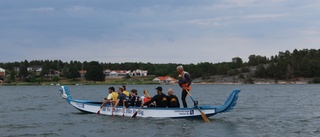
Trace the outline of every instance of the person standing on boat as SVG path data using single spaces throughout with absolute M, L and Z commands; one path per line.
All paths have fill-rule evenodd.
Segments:
M 179 85 L 182 89 L 181 99 L 183 104 L 184 109 L 185 108 L 187 107 L 186 98 L 186 97 L 188 93 L 187 91 L 190 91 L 191 87 L 191 85 L 190 87 L 192 81 L 191 77 L 189 73 L 185 71 L 184 70 L 182 65 L 178 66 L 177 67 L 177 72 L 179 76 L 179 81 L 178 83 Z
M 109 90 L 109 94 L 107 98 L 104 99 L 102 105 L 99 107 L 102 108 L 105 104 L 109 103 L 112 103 L 114 105 L 117 100 L 118 96 L 118 93 L 115 92 L 115 88 L 113 87 L 109 87 L 108 90 Z
M 173 94 L 173 89 L 171 88 L 169 88 L 168 91 L 167 99 L 168 103 L 167 101 L 168 108 L 179 108 L 180 106 L 179 100 L 178 100 L 177 96 Z
M 148 105 L 155 101 L 156 103 L 156 107 L 167 107 L 167 99 L 165 94 L 163 93 L 162 92 L 162 87 L 160 86 L 156 87 L 158 88 L 154 88 L 157 90 L 157 94 L 153 97 L 152 98 L 152 99 L 147 102 L 144 103 L 144 105 Z
M 114 110 L 118 105 L 121 106 L 126 106 L 126 104 L 129 100 L 129 98 L 122 92 L 124 91 L 123 87 L 118 87 L 118 92 L 119 94 L 116 102 L 113 108 L 112 109 L 113 112 Z

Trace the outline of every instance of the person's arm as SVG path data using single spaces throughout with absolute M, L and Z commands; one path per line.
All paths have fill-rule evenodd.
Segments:
M 152 103 L 153 101 L 157 100 L 158 96 L 159 95 L 155 95 L 155 96 L 150 99 L 152 100 L 148 100 L 150 101 L 144 103 L 144 105 L 148 105 Z
M 113 112 L 114 110 L 117 106 L 119 103 L 120 99 L 118 99 L 115 104 L 113 108 L 112 109 Z
M 102 100 L 102 105 L 100 107 L 101 109 L 104 105 L 105 107 L 105 103 L 106 105 L 107 103 L 112 101 L 110 101 L 112 98 L 112 94 L 109 94 L 107 98 L 104 98 L 103 102 Z
M 181 79 L 180 81 L 179 79 L 178 83 L 181 88 L 182 86 Z

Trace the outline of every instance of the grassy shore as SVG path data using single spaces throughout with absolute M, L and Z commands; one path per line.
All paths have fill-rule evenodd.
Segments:
M 148 78 L 137 78 L 119 79 L 107 79 L 104 81 L 95 81 L 97 82 L 92 81 L 88 81 L 82 78 L 80 78 L 78 79 L 73 80 L 67 79 L 62 79 L 58 81 L 52 81 L 48 80 L 43 82 L 28 82 L 16 81 L 8 83 L 1 83 L 0 85 L 15 85 L 19 86 L 36 85 L 120 85 L 130 85 L 149 84 L 158 84 L 160 83 L 153 82 L 152 79 Z

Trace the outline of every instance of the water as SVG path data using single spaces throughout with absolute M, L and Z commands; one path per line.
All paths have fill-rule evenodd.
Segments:
M 230 92 L 234 89 L 241 89 L 239 96 L 238 103 L 231 112 L 220 114 L 210 117 L 211 123 L 204 123 L 202 119 L 172 119 L 138 118 L 134 119 L 129 117 L 108 116 L 91 114 L 83 114 L 69 105 L 62 99 L 58 93 L 58 86 L 0 86 L 0 137 L 17 136 L 44 136 L 48 137 L 59 136 L 73 136 L 77 137 L 106 136 L 167 137 L 178 136 L 189 137 L 198 136 L 221 137 L 281 137 L 285 136 L 292 137 L 307 137 L 320 136 L 320 108 L 319 110 L 320 98 L 319 91 L 320 85 L 193 85 L 191 93 L 194 99 L 198 100 L 200 105 L 222 105 L 227 98 Z M 104 86 L 69 86 L 73 98 L 77 99 L 100 100 L 107 95 L 107 91 L 108 85 Z M 141 96 L 143 88 L 148 88 L 151 95 L 155 94 L 155 87 L 159 85 L 127 85 L 128 89 L 136 88 Z M 162 85 L 165 91 L 171 86 L 175 92 L 180 98 L 180 91 L 177 85 Z M 193 104 L 188 97 L 188 106 Z

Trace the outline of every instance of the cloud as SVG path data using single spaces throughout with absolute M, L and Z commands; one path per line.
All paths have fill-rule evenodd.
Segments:
M 234 23 L 244 21 L 259 21 L 257 20 L 264 21 L 262 20 L 266 21 L 272 19 L 281 18 L 287 15 L 285 14 L 250 14 L 252 15 L 234 16 L 229 16 L 219 17 L 208 19 L 201 19 L 191 20 L 190 23 L 195 24 L 201 25 L 216 26 L 225 26 Z
M 313 0 L 298 1 L 280 0 L 229 0 L 219 1 L 205 0 L 200 2 L 191 0 L 177 1 L 161 1 L 155 2 L 146 0 L 128 1 L 79 1 L 75 0 L 65 1 L 60 0 L 48 2 L 49 1 L 30 0 L 27 4 L 19 1 L 4 1 L 2 5 L 8 5 L 0 9 L 0 48 L 6 48 L 0 51 L 1 56 L 0 61 L 15 61 L 39 59 L 52 59 L 88 61 L 93 60 L 105 62 L 129 62 L 176 63 L 220 62 L 229 61 L 234 57 L 242 57 L 245 61 L 250 54 L 257 54 L 267 56 L 276 55 L 279 51 L 308 48 L 318 48 L 319 38 L 319 21 L 316 17 L 320 7 L 320 2 Z
M 41 8 L 36 8 L 30 9 L 30 11 L 39 12 L 41 13 L 46 12 L 50 12 L 55 11 L 55 8 L 51 7 L 39 7 Z

